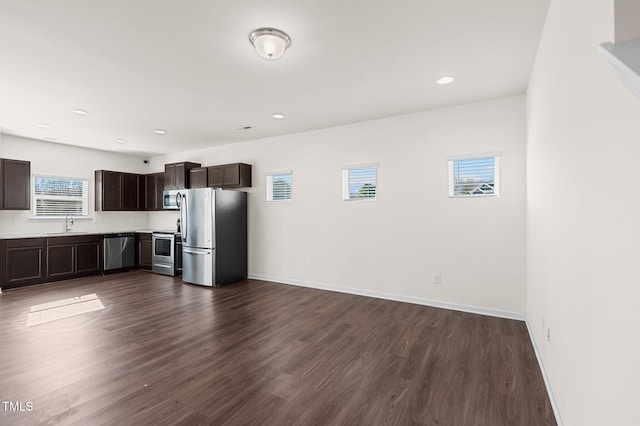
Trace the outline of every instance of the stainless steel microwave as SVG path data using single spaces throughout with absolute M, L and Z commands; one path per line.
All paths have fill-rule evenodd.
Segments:
M 180 208 L 181 197 L 180 190 L 163 190 L 163 209 L 168 209 L 179 210 Z

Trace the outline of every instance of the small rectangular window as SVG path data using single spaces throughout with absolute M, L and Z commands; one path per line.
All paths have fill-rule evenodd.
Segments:
M 361 166 L 342 168 L 342 196 L 343 200 L 377 200 L 377 165 L 372 166 Z
M 495 197 L 499 195 L 499 156 L 491 157 L 473 158 L 454 160 L 449 160 L 449 197 L 472 197 L 493 196 Z
M 290 201 L 292 196 L 292 172 L 282 172 L 278 173 L 268 174 L 266 177 L 266 201 Z
M 43 176 L 34 176 L 33 183 L 33 217 L 63 217 L 67 215 L 72 216 L 88 216 L 88 180 L 86 179 Z

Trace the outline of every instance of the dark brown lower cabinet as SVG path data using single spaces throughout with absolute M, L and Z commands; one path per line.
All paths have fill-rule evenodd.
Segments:
M 101 258 L 102 236 L 98 235 L 93 235 L 89 236 L 70 236 L 47 238 L 47 281 L 54 281 L 98 274 L 101 272 Z
M 138 250 L 137 263 L 139 268 L 143 269 L 152 270 L 152 233 L 137 233 L 138 245 Z
M 29 238 L 23 239 L 7 240 L 3 241 L 0 249 L 4 272 L 0 278 L 0 285 L 4 288 L 16 287 L 40 283 L 45 280 L 45 263 L 46 259 L 45 252 L 45 239 L 41 238 Z
M 102 244 L 102 235 L 86 235 L 84 236 L 67 236 L 47 238 L 28 238 L 0 240 L 0 261 L 2 265 L 0 276 L 0 288 L 10 288 L 99 274 L 102 270 L 101 258 Z
M 182 239 L 180 234 L 176 234 L 175 238 L 174 261 L 174 268 L 176 276 L 182 276 L 182 250 L 183 244 Z
M 75 268 L 76 246 L 72 244 L 67 244 L 63 245 L 47 245 L 47 281 L 53 281 L 71 278 L 75 277 Z
M 102 254 L 102 236 L 89 241 L 82 241 L 77 244 L 76 256 L 76 276 L 99 275 L 102 271 L 102 267 L 101 263 L 102 259 L 101 252 Z

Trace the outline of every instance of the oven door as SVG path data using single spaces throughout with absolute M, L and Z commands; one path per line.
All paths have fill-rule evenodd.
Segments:
M 152 237 L 153 252 L 152 257 L 152 263 L 162 263 L 169 264 L 173 265 L 174 261 L 174 238 L 175 238 L 173 234 L 156 234 L 154 233 Z

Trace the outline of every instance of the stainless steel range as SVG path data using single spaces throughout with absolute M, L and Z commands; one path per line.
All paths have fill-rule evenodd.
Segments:
M 155 231 L 152 236 L 152 245 L 153 249 L 152 258 L 152 271 L 158 273 L 171 276 L 175 275 L 175 255 L 174 251 L 175 243 L 175 234 L 172 232 L 161 232 Z

